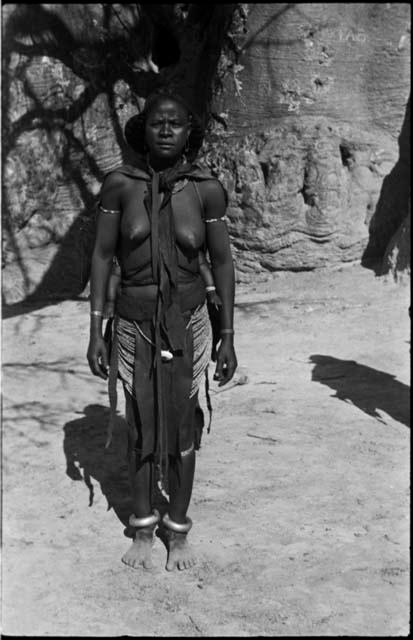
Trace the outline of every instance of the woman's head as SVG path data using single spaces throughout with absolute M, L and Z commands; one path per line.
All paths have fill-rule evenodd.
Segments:
M 150 158 L 168 163 L 175 161 L 184 154 L 189 160 L 193 160 L 202 144 L 204 132 L 197 117 L 184 99 L 177 93 L 167 89 L 160 89 L 150 95 L 147 99 L 143 111 L 129 120 L 125 127 L 125 137 L 129 145 L 138 153 L 149 153 Z

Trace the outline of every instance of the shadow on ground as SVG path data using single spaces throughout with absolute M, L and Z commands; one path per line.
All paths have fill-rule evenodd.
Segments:
M 315 365 L 312 371 L 312 380 L 328 386 L 336 392 L 334 397 L 344 401 L 350 401 L 361 410 L 380 421 L 385 422 L 377 410 L 383 411 L 399 422 L 410 427 L 410 388 L 396 379 L 393 375 L 387 373 L 350 360 L 342 360 L 331 356 L 315 354 L 310 357 L 310 361 Z
M 125 420 L 117 415 L 112 444 L 105 450 L 109 414 L 109 409 L 99 404 L 92 404 L 85 407 L 80 418 L 67 422 L 64 427 L 64 440 L 63 445 L 66 461 L 66 473 L 72 480 L 84 482 L 89 492 L 89 506 L 93 505 L 95 494 L 95 481 L 99 484 L 102 492 L 106 497 L 108 509 L 113 509 L 121 522 L 126 526 L 131 510 L 129 490 L 129 479 L 126 459 L 127 437 L 127 425 Z
M 128 520 L 133 511 L 130 490 L 130 484 L 127 457 L 128 426 L 126 420 L 120 416 L 116 417 L 112 441 L 109 447 L 105 448 L 110 411 L 107 407 L 97 404 L 92 404 L 85 407 L 80 418 L 67 422 L 64 427 L 64 439 L 63 446 L 66 462 L 66 473 L 72 480 L 84 482 L 89 494 L 89 506 L 93 505 L 95 494 L 95 486 L 94 481 L 98 483 L 103 494 L 106 498 L 108 510 L 113 509 L 121 523 L 126 527 L 124 532 L 127 537 L 133 537 L 134 531 L 129 525 Z M 154 506 L 163 513 L 166 509 L 165 505 L 166 500 L 155 483 L 152 489 Z

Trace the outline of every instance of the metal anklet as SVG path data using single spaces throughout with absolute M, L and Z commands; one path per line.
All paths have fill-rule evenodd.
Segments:
M 129 524 L 134 527 L 141 528 L 148 527 L 157 524 L 160 520 L 160 516 L 159 512 L 155 509 L 151 515 L 144 517 L 139 518 L 132 514 L 129 518 Z
M 162 521 L 164 526 L 172 531 L 180 533 L 188 533 L 192 526 L 192 520 L 187 515 L 187 522 L 182 524 L 177 523 L 170 519 L 169 514 L 166 512 L 163 517 Z

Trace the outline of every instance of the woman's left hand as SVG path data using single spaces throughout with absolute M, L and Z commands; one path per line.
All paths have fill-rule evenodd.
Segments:
M 224 336 L 221 341 L 220 345 L 217 352 L 216 364 L 216 368 L 214 376 L 214 380 L 219 381 L 219 387 L 220 387 L 226 384 L 232 379 L 238 364 L 234 348 L 232 336 Z
M 218 310 L 222 305 L 222 303 L 221 299 L 214 289 L 213 291 L 211 291 L 207 292 L 207 299 L 208 303 L 214 306 Z

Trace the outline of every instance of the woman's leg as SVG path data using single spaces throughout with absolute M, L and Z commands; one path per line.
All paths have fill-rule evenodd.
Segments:
M 137 410 L 135 401 L 126 390 L 125 392 L 126 402 L 126 417 L 129 428 L 128 433 L 128 463 L 133 514 L 137 518 L 144 518 L 152 513 L 151 493 L 152 489 L 153 462 L 150 458 L 141 462 L 139 450 L 140 443 L 137 428 Z M 146 527 L 136 528 L 134 541 L 131 547 L 122 557 L 122 561 L 132 567 L 137 568 L 142 565 L 146 568 L 152 568 L 151 554 L 152 548 L 154 524 Z
M 147 459 L 143 462 L 140 460 L 139 453 L 133 449 L 128 455 L 128 465 L 132 500 L 133 510 L 133 514 L 138 518 L 146 517 L 152 513 L 152 507 L 151 496 L 153 472 L 153 459 Z
M 187 512 L 190 502 L 194 478 L 196 453 L 193 447 L 189 452 L 185 452 L 180 461 L 173 459 L 170 460 L 168 476 L 169 492 L 170 502 L 168 511 L 170 520 L 175 523 L 180 524 L 184 524 L 188 523 Z M 177 568 L 180 570 L 188 569 L 195 564 L 195 557 L 192 549 L 188 543 L 187 538 L 187 532 L 179 532 L 171 530 L 166 524 L 164 530 L 167 538 L 168 554 L 166 569 L 171 571 Z
M 186 517 L 192 493 L 195 468 L 195 451 L 193 448 L 190 452 L 182 456 L 181 463 L 171 459 L 169 466 L 169 473 L 168 477 L 170 498 L 169 515 L 172 520 L 180 524 L 186 523 Z

